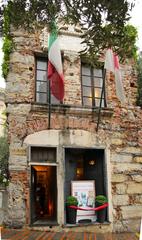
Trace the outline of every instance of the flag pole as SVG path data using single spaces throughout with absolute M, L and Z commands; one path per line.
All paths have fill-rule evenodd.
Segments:
M 51 94 L 50 85 L 50 81 L 48 78 L 48 129 L 52 128 L 51 127 Z
M 102 100 L 105 88 L 105 82 L 106 74 L 106 70 L 104 70 L 103 77 L 103 83 L 102 87 L 101 96 L 99 108 L 98 115 L 98 119 L 97 123 L 96 132 L 98 132 L 99 125 L 101 116 L 102 102 Z

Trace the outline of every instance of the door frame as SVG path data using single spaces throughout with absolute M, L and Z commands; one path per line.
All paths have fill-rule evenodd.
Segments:
M 30 221 L 30 225 L 34 225 L 34 222 L 32 220 L 32 203 L 33 205 L 32 200 L 32 166 L 53 166 L 57 167 L 58 164 L 56 163 L 43 163 L 31 162 L 29 163 L 30 171 L 30 196 L 29 200 L 30 204 L 29 203 L 30 209 L 29 208 Z M 58 193 L 57 195 L 57 203 L 58 201 Z M 57 174 L 57 169 L 56 171 L 56 176 Z M 56 177 L 56 182 L 57 180 L 57 175 Z M 57 222 L 58 220 L 58 215 L 57 217 Z
M 85 146 L 63 145 L 64 159 L 64 170 L 65 168 L 65 153 L 66 149 L 75 149 L 96 150 L 103 150 L 104 152 L 104 170 L 103 168 L 104 174 L 104 184 L 106 192 L 106 194 L 109 200 L 109 207 L 107 209 L 107 219 L 108 221 L 112 221 L 112 197 L 111 188 L 112 190 L 111 184 L 111 180 L 110 165 L 111 167 L 110 160 L 110 149 L 108 147 L 100 145 L 101 146 L 95 146 L 97 145 L 92 146 L 88 146 L 88 147 Z M 64 180 L 64 192 L 65 190 L 65 179 Z M 65 219 L 66 219 L 64 214 L 64 225 L 65 223 Z M 65 191 L 64 193 L 64 198 L 65 196 Z M 65 176 L 63 177 L 65 178 Z
M 32 188 L 31 190 L 32 184 L 31 185 L 32 177 L 32 173 L 31 175 L 32 171 L 32 166 L 38 165 L 39 166 L 54 166 L 58 167 L 57 156 L 58 149 L 56 145 L 51 146 L 51 145 L 29 144 L 27 151 L 28 161 L 29 173 L 30 171 L 29 177 L 30 175 L 29 182 L 29 225 L 31 226 L 33 225 L 32 218 L 32 213 L 31 209 L 32 201 L 31 194 L 32 196 Z M 33 162 L 31 160 L 31 149 L 32 147 L 36 147 L 51 148 L 51 147 L 56 149 L 56 158 L 54 163 L 50 163 L 46 162 L 47 163 Z M 57 167 L 56 173 L 57 189 L 57 208 L 58 206 L 58 176 L 57 171 L 58 173 L 58 169 Z M 57 212 L 57 223 L 58 221 L 58 210 Z

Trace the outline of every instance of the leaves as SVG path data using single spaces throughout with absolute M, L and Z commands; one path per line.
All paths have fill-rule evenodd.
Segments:
M 2 66 L 2 74 L 4 78 L 6 78 L 8 74 L 9 70 L 10 57 L 10 53 L 12 52 L 14 46 L 12 38 L 10 33 L 11 13 L 11 2 L 9 2 L 8 6 L 4 8 L 4 13 L 3 11 L 4 16 L 3 25 L 3 34 L 4 38 L 3 39 L 4 41 L 2 49 L 4 53 L 4 56 Z
M 9 13 L 10 21 L 14 26 L 18 27 L 20 26 L 24 27 L 28 30 L 33 28 L 35 24 L 45 24 L 51 26 L 52 21 L 59 18 L 68 23 L 80 24 L 80 26 L 84 29 L 83 42 L 87 44 L 86 52 L 85 50 L 83 54 L 87 54 L 92 62 L 96 61 L 98 57 L 98 53 L 111 46 L 115 52 L 120 53 L 122 61 L 126 57 L 131 57 L 135 56 L 136 52 L 135 44 L 136 38 L 136 34 L 131 35 L 129 30 L 130 36 L 127 31 L 126 24 L 130 17 L 129 13 L 133 5 L 127 0 L 118 0 L 120 1 L 112 0 L 111 1 L 105 0 L 40 0 L 9 0 L 9 6 L 11 10 Z
M 2 137 L 0 137 L 0 169 L 2 174 L 6 174 L 7 177 L 8 174 L 8 164 L 9 150 L 9 146 L 7 140 L 8 139 L 4 136 Z
M 138 79 L 138 83 L 137 81 L 138 86 L 138 90 L 137 95 L 138 93 L 137 98 L 137 105 L 141 106 L 142 108 L 142 55 L 140 54 L 138 58 L 137 65 Z

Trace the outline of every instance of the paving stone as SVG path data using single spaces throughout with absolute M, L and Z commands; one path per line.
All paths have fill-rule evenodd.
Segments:
M 2 229 L 2 238 L 6 240 L 137 240 L 136 234 L 134 233 L 121 233 L 117 234 L 109 233 L 103 233 L 105 234 L 98 233 L 98 234 L 90 232 L 71 232 L 73 231 L 65 232 L 66 231 L 59 232 L 47 231 L 49 232 L 41 231 L 31 231 L 27 229 L 23 230 L 7 229 Z

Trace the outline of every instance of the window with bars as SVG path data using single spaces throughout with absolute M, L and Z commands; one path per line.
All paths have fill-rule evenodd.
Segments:
M 83 63 L 81 69 L 82 87 L 82 102 L 84 106 L 91 106 L 98 107 L 100 106 L 100 102 L 102 90 L 103 84 L 104 70 L 102 69 L 98 69 L 94 68 L 91 66 Z M 105 95 L 105 90 L 102 96 L 102 107 L 104 107 L 106 106 Z
M 47 72 L 48 62 L 48 58 L 44 57 L 37 57 L 36 60 L 36 102 L 41 103 L 45 103 L 45 104 L 50 102 L 52 104 L 60 104 L 60 101 L 58 100 L 51 94 L 50 99 L 49 96 L 49 80 L 47 78 Z

